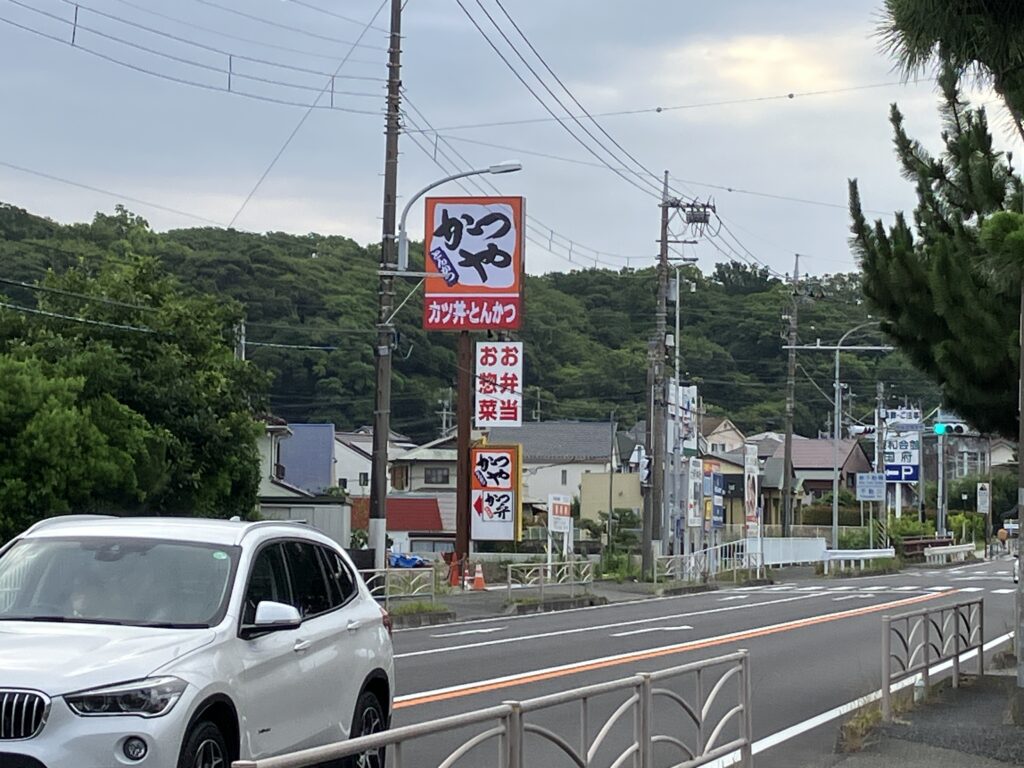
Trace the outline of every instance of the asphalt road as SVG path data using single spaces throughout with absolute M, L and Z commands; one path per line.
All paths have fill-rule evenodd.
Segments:
M 754 739 L 762 739 L 880 688 L 882 615 L 983 596 L 987 639 L 1012 630 L 1013 588 L 1008 560 L 941 570 L 913 570 L 893 576 L 792 582 L 769 587 L 726 589 L 713 593 L 637 601 L 587 609 L 520 617 L 506 617 L 395 632 L 398 685 L 394 725 L 399 726 L 478 710 L 509 700 L 521 700 L 663 669 L 744 649 L 750 651 Z M 793 768 L 828 765 L 836 732 L 835 721 L 762 752 L 756 759 L 757 768 Z M 416 765 L 432 767 L 481 728 L 434 735 L 416 743 L 410 752 Z M 580 740 L 580 705 L 566 705 L 538 714 L 540 724 L 576 743 Z M 619 693 L 595 699 L 591 705 L 592 735 L 626 695 Z M 571 765 L 568 759 L 533 743 L 529 764 L 552 766 Z M 478 747 L 462 765 L 495 765 L 494 742 Z M 632 721 L 620 723 L 609 738 L 609 749 L 626 741 Z M 695 683 L 690 679 L 665 686 L 691 697 Z M 655 755 L 667 765 L 674 752 L 661 745 Z M 715 711 L 725 712 L 724 697 Z

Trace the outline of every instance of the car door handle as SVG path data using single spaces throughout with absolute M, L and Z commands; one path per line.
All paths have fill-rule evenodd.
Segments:
M 358 620 L 349 620 L 347 624 L 347 630 L 351 632 L 351 631 L 355 631 L 362 627 L 363 622 Z
M 297 639 L 293 647 L 293 651 L 297 653 L 302 653 L 309 649 L 311 645 L 310 641 L 302 639 Z

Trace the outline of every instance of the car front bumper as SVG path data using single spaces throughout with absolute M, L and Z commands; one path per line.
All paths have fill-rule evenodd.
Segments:
M 176 768 L 191 702 L 186 699 L 193 689 L 189 689 L 170 712 L 163 716 L 154 718 L 121 715 L 101 717 L 84 717 L 74 714 L 62 698 L 54 698 L 45 724 L 39 734 L 31 739 L 16 741 L 0 741 L 0 767 L 12 768 Z M 137 736 L 147 744 L 146 756 L 139 760 L 129 760 L 123 752 L 124 742 Z

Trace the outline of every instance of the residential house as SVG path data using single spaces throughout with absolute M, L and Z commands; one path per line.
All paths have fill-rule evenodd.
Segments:
M 454 435 L 437 439 L 399 454 L 392 460 L 392 485 L 396 491 L 411 492 L 455 492 L 457 485 L 456 471 L 457 467 L 456 437 Z
M 600 520 L 602 514 L 607 514 L 609 506 L 609 478 L 611 478 L 611 501 L 613 509 L 628 509 L 640 515 L 643 505 L 639 472 L 614 472 L 609 475 L 607 471 L 586 473 L 582 475 L 580 493 L 580 519 Z
M 619 464 L 618 445 L 613 439 L 612 425 L 607 422 L 543 421 L 539 422 L 526 422 L 519 428 L 504 427 L 491 429 L 487 442 L 497 445 L 521 443 L 523 451 L 523 489 L 524 503 L 546 504 L 549 494 L 561 494 L 578 497 L 581 493 L 582 479 L 585 474 L 613 471 Z
M 315 495 L 286 481 L 286 469 L 282 461 L 282 443 L 292 437 L 293 433 L 286 420 L 271 416 L 264 418 L 265 427 L 264 432 L 257 441 L 257 445 L 260 458 L 260 481 L 258 493 L 260 498 L 311 498 Z
M 280 444 L 279 456 L 289 483 L 315 495 L 319 495 L 337 487 L 335 468 L 334 445 L 335 428 L 333 424 L 290 424 L 291 436 Z
M 349 432 L 335 432 L 335 472 L 338 485 L 346 490 L 351 497 L 369 496 L 372 471 L 373 429 L 369 425 Z M 389 461 L 393 460 L 403 453 L 417 446 L 407 436 L 391 431 L 389 438 L 388 451 Z M 389 464 L 389 491 L 392 487 Z
M 758 457 L 762 462 L 774 456 L 779 446 L 785 444 L 785 434 L 779 432 L 767 431 L 752 435 L 747 437 L 746 442 L 751 443 L 756 445 L 758 449 Z M 806 440 L 807 438 L 800 435 L 794 434 L 792 440 Z
M 742 449 L 746 441 L 745 436 L 728 417 L 704 416 L 701 422 L 701 435 L 707 442 L 707 452 L 715 454 L 723 454 Z
M 455 513 L 454 494 L 447 494 L 447 498 L 426 494 L 393 493 L 388 495 L 386 506 L 387 534 L 391 542 L 392 551 L 407 553 L 412 552 L 425 555 L 437 555 L 454 550 Z M 352 500 L 352 527 L 357 530 L 368 529 L 369 499 L 364 497 Z
M 862 445 L 857 440 L 840 440 L 836 442 L 830 439 L 794 440 L 792 446 L 794 485 L 803 495 L 802 502 L 809 503 L 819 500 L 832 490 L 834 459 L 836 455 L 840 473 L 840 487 L 855 492 L 855 473 L 872 471 L 872 463 Z M 784 445 L 779 445 L 773 458 L 784 459 Z M 838 451 L 834 455 L 834 443 Z
M 283 420 L 275 417 L 267 417 L 265 433 L 258 441 L 260 460 L 259 514 L 262 519 L 302 521 L 331 537 L 343 547 L 349 547 L 351 530 L 350 524 L 351 514 L 347 501 L 343 497 L 320 495 L 290 482 L 286 463 L 289 452 L 283 449 L 287 441 L 294 439 L 294 429 Z
M 993 471 L 997 471 L 1001 468 L 1006 468 L 1013 467 L 1015 470 L 1017 463 L 1017 444 L 1002 438 L 993 438 L 990 443 L 989 448 L 989 465 Z

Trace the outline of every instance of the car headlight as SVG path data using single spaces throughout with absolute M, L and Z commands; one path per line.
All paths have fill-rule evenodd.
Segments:
M 165 676 L 136 681 L 69 694 L 64 697 L 72 711 L 81 716 L 99 716 L 134 715 L 149 718 L 162 716 L 172 709 L 188 685 L 176 677 Z

